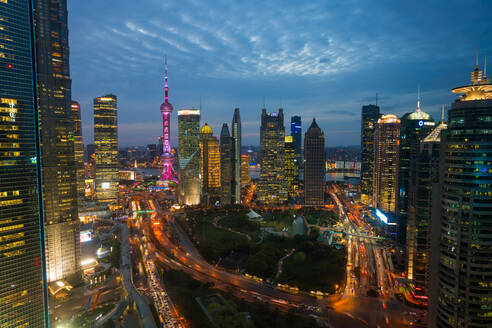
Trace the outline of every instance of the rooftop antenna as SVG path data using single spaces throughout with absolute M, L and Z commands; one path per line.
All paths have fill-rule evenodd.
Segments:
M 478 62 L 479 52 L 479 45 L 477 45 L 476 56 L 476 66 L 478 66 Z
M 282 96 L 280 96 L 280 108 L 282 108 Z
M 265 96 L 263 96 L 263 108 L 267 108 L 265 106 Z
M 199 105 L 200 107 L 199 108 L 201 113 L 202 109 L 202 98 L 200 95 L 200 101 Z
M 376 93 L 376 107 L 378 104 L 378 93 Z
M 417 107 L 417 111 L 418 111 L 422 110 L 420 108 L 420 84 L 418 84 L 418 96 Z
M 165 103 L 168 103 L 168 90 L 167 73 L 167 53 L 165 56 Z
M 444 104 L 442 104 L 441 117 L 441 122 L 444 122 L 444 112 L 445 114 Z

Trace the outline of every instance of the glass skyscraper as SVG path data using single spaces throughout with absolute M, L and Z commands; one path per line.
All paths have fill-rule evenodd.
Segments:
M 100 97 L 94 99 L 94 131 L 95 153 L 95 167 L 96 197 L 99 202 L 110 204 L 116 204 L 118 201 L 119 188 L 118 161 L 118 131 L 117 108 L 117 96 L 110 94 Z
M 472 73 L 472 84 L 452 89 L 456 93 L 464 93 L 462 97 L 453 102 L 448 114 L 448 129 L 442 132 L 441 137 L 442 184 L 440 226 L 440 249 L 438 276 L 437 314 L 435 320 L 437 327 L 492 327 L 492 143 L 492 86 L 477 65 Z
M 374 158 L 374 135 L 376 124 L 380 116 L 380 108 L 376 105 L 366 105 L 362 107 L 361 132 L 361 201 L 366 204 L 370 204 L 372 202 L 373 182 Z
M 293 141 L 293 136 L 285 136 L 285 176 L 287 181 L 289 197 L 295 197 L 298 188 L 299 180 L 298 178 L 299 174 L 299 168 L 296 162 L 295 145 Z
M 398 203 L 398 180 L 400 133 L 400 121 L 395 115 L 389 114 L 381 116 L 376 125 L 374 141 L 374 161 L 372 202 L 374 207 L 378 208 L 385 212 L 389 213 L 396 214 Z
M 201 161 L 200 138 L 200 110 L 196 109 L 182 109 L 178 111 L 178 131 L 179 143 L 178 154 L 179 168 L 178 172 L 179 176 L 178 193 L 178 200 L 181 204 L 192 205 L 197 205 L 200 203 L 201 187 Z
M 406 113 L 401 119 L 399 166 L 399 171 L 398 175 L 399 179 L 398 214 L 398 241 L 405 246 L 406 242 L 406 235 L 407 217 L 408 205 L 409 179 L 410 161 L 418 155 L 420 147 L 420 143 L 432 130 L 435 126 L 435 122 L 431 116 L 420 109 L 420 94 L 418 98 L 416 111 L 410 113 Z
M 285 133 L 283 109 L 279 109 L 278 113 L 267 113 L 266 109 L 262 109 L 260 136 L 260 161 L 261 165 L 260 178 L 258 186 L 258 199 L 262 204 L 269 205 L 273 205 L 280 204 L 286 201 L 288 197 L 287 188 L 287 181 L 285 178 L 285 154 L 284 150 L 285 144 Z
M 200 132 L 201 165 L 201 190 L 203 202 L 207 204 L 214 204 L 220 199 L 221 183 L 221 167 L 219 146 L 219 142 L 215 136 L 213 136 L 213 132 L 211 128 L 207 123 L 202 128 Z
M 232 130 L 233 150 L 233 174 L 232 189 L 233 203 L 241 203 L 241 149 L 242 145 L 241 134 L 241 125 L 240 112 L 239 108 L 235 108 L 231 126 Z
M 41 170 L 37 99 L 36 76 L 34 58 L 35 51 L 33 13 L 32 2 L 23 0 L 0 1 L 0 182 L 0 326 L 5 328 L 24 327 L 48 327 L 47 283 L 44 250 L 44 235 L 42 203 Z
M 74 148 L 76 168 L 77 178 L 77 193 L 79 207 L 85 198 L 85 177 L 84 154 L 82 132 L 81 113 L 81 109 L 79 103 L 75 101 L 72 101 L 72 116 L 74 127 Z
M 233 156 L 232 152 L 233 142 L 227 123 L 224 123 L 221 130 L 220 139 L 220 150 L 221 172 L 221 204 L 226 205 L 231 204 L 232 194 L 232 164 Z
M 293 139 L 292 143 L 293 142 L 295 154 L 295 161 L 299 168 L 302 167 L 302 128 L 301 117 L 299 116 L 292 116 L 291 118 L 290 129 L 291 135 Z
M 325 152 L 325 141 L 324 134 L 317 124 L 314 118 L 313 122 L 305 134 L 304 141 L 304 205 L 324 205 L 325 168 L 326 157 Z

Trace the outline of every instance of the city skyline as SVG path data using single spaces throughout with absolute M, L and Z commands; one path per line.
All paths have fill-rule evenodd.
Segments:
M 176 109 L 199 107 L 201 98 L 203 118 L 218 132 L 225 121 L 220 114 L 238 107 L 243 110 L 243 144 L 258 145 L 259 133 L 256 128 L 264 101 L 271 112 L 283 106 L 286 117 L 299 114 L 306 117 L 315 117 L 328 137 L 326 146 L 359 144 L 359 111 L 362 104 L 374 103 L 377 92 L 382 113 L 393 113 L 399 116 L 414 110 L 418 83 L 422 89 L 422 110 L 438 118 L 442 102 L 448 107 L 454 98 L 448 92 L 456 82 L 467 83 L 463 77 L 474 62 L 476 47 L 480 45 L 481 65 L 484 54 L 491 53 L 490 38 L 486 33 L 492 23 L 485 18 L 492 5 L 477 1 L 465 4 L 455 3 L 431 6 L 423 4 L 362 4 L 355 2 L 332 8 L 313 3 L 309 5 L 291 4 L 278 15 L 272 8 L 280 7 L 276 3 L 244 7 L 213 4 L 208 11 L 194 10 L 205 4 L 184 2 L 154 3 L 149 0 L 125 6 L 114 6 L 110 3 L 69 3 L 70 40 L 72 59 L 73 97 L 81 102 L 84 143 L 92 143 L 91 99 L 96 95 L 110 92 L 120 95 L 121 146 L 155 144 L 160 133 L 159 113 L 154 112 L 161 102 L 163 64 L 162 59 L 166 53 L 173 68 L 169 78 L 173 80 L 173 103 Z M 228 17 L 225 27 L 210 19 L 219 12 Z M 453 15 L 460 15 L 460 21 L 475 22 L 465 30 L 463 24 L 454 24 Z M 108 10 L 113 12 L 102 24 L 99 17 Z M 173 112 L 171 129 L 176 131 L 177 115 Z M 263 21 L 275 22 L 269 30 L 263 29 Z M 170 141 L 174 148 L 178 143 L 175 134 Z M 290 27 L 292 19 L 298 25 L 293 31 Z M 346 23 L 337 17 L 351 17 Z M 160 18 L 170 12 L 165 22 Z M 285 62 L 285 67 L 279 67 L 278 62 Z M 400 83 L 392 82 L 396 75 Z M 195 18 L 194 12 L 204 13 Z M 242 20 L 250 22 L 234 25 Z M 139 46 L 146 51 L 135 51 Z M 131 81 L 141 81 L 137 86 Z M 217 58 L 228 58 L 225 62 Z

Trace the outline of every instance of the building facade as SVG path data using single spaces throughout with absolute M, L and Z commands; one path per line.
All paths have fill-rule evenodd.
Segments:
M 241 155 L 241 185 L 243 186 L 250 183 L 251 179 L 249 173 L 249 167 L 250 159 L 250 155 L 246 154 L 242 154 L 244 155 Z
M 287 182 L 288 193 L 289 197 L 294 197 L 297 195 L 297 191 L 299 186 L 299 168 L 297 164 L 296 158 L 295 145 L 293 140 L 293 136 L 285 136 L 285 175 Z
M 233 180 L 232 182 L 233 202 L 237 204 L 241 202 L 241 149 L 242 145 L 241 134 L 241 125 L 240 112 L 239 108 L 235 108 L 231 126 L 232 130 L 233 150 Z
M 313 122 L 305 134 L 304 141 L 304 201 L 305 205 L 324 205 L 325 170 L 326 155 L 325 154 L 325 141 L 324 134 L 317 124 L 314 118 Z
M 118 131 L 117 108 L 117 96 L 110 94 L 94 99 L 94 127 L 95 157 L 95 167 L 96 197 L 97 201 L 109 204 L 114 204 L 118 203 L 119 190 L 118 169 Z
M 402 245 L 406 245 L 406 231 L 408 212 L 409 179 L 410 163 L 411 159 L 416 157 L 420 150 L 420 142 L 435 128 L 435 123 L 432 117 L 428 114 L 422 111 L 420 107 L 420 94 L 418 98 L 416 111 L 410 113 L 406 113 L 401 119 L 399 167 L 399 194 L 398 199 L 399 203 L 398 208 L 398 240 Z
M 178 130 L 179 144 L 178 159 L 179 163 L 178 178 L 178 201 L 184 205 L 196 205 L 200 204 L 201 186 L 200 176 L 201 172 L 200 127 L 200 110 L 196 109 L 182 109 L 178 111 Z
M 299 116 L 292 116 L 291 119 L 291 123 L 290 127 L 293 145 L 294 145 L 295 157 L 295 161 L 299 168 L 301 168 L 303 159 L 302 154 L 302 126 L 301 117 Z
M 374 160 L 374 134 L 377 122 L 380 116 L 380 108 L 376 105 L 366 105 L 362 106 L 361 133 L 361 201 L 366 204 L 370 204 L 372 202 L 373 182 Z
M 409 167 L 408 196 L 407 248 L 407 278 L 412 281 L 415 286 L 415 295 L 425 302 L 429 298 L 430 282 L 430 248 L 431 244 L 432 216 L 433 208 L 439 206 L 440 197 L 436 197 L 436 189 L 440 188 L 440 133 L 448 127 L 443 120 L 420 144 L 420 149 L 419 154 L 411 159 Z
M 221 168 L 219 142 L 217 138 L 213 135 L 213 131 L 209 125 L 205 123 L 200 132 L 201 167 L 201 186 L 202 202 L 206 204 L 214 204 L 220 200 L 221 192 Z
M 48 327 L 48 303 L 42 199 L 39 123 L 37 101 L 36 75 L 34 57 L 35 52 L 33 10 L 30 1 L 12 0 L 0 2 L 0 28 L 2 36 L 0 40 L 0 112 L 0 141 L 2 148 L 0 155 L 0 325 L 6 328 L 23 327 L 33 327 L 37 328 Z
M 72 101 L 71 107 L 72 111 L 72 118 L 74 126 L 74 149 L 76 169 L 77 179 L 77 196 L 79 208 L 84 201 L 85 197 L 85 176 L 84 155 L 84 151 L 82 135 L 81 112 L 80 104 L 76 101 Z
M 448 129 L 441 134 L 442 181 L 440 223 L 440 251 L 438 273 L 438 301 L 435 319 L 436 327 L 492 327 L 492 277 L 491 260 L 492 256 L 491 245 L 492 207 L 492 86 L 479 68 L 478 63 L 471 75 L 473 80 L 470 85 L 453 89 L 454 93 L 465 94 L 453 102 L 448 114 Z
M 400 120 L 393 114 L 384 115 L 377 121 L 374 138 L 374 163 L 372 200 L 373 206 L 385 212 L 395 214 L 397 213 L 398 199 L 398 177 L 399 161 L 400 129 Z
M 285 154 L 284 150 L 285 138 L 285 133 L 283 109 L 279 109 L 278 113 L 267 113 L 266 109 L 262 109 L 260 136 L 260 162 L 261 166 L 260 177 L 258 185 L 258 201 L 265 205 L 277 205 L 286 201 L 288 197 L 287 188 L 287 182 L 285 178 Z
M 232 203 L 232 169 L 233 151 L 232 153 L 233 142 L 227 123 L 224 123 L 221 130 L 220 139 L 220 150 L 221 172 L 221 203 L 224 205 L 228 205 Z

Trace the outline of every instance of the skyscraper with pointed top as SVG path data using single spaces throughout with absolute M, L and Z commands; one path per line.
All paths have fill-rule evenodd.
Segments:
M 164 88 L 165 94 L 165 98 L 164 103 L 161 104 L 160 108 L 163 118 L 163 130 L 162 143 L 163 147 L 162 151 L 161 160 L 163 166 L 161 180 L 167 187 L 171 183 L 176 183 L 177 180 L 173 165 L 174 163 L 174 156 L 171 151 L 170 140 L 170 117 L 173 110 L 173 107 L 171 103 L 169 103 L 167 75 L 167 56 L 165 56 L 165 84 Z
M 325 168 L 325 141 L 324 134 L 317 124 L 314 118 L 313 119 L 312 124 L 306 132 L 304 140 L 304 203 L 307 205 L 316 205 L 320 206 L 324 205 Z
M 233 176 L 232 189 L 233 203 L 241 203 L 241 149 L 242 145 L 241 134 L 241 127 L 240 112 L 239 108 L 235 108 L 231 128 L 232 126 L 233 149 Z
M 221 202 L 223 205 L 227 205 L 231 204 L 232 194 L 232 184 L 233 172 L 232 168 L 233 162 L 233 140 L 230 134 L 229 129 L 227 123 L 224 123 L 221 130 L 220 139 L 220 147 L 221 169 Z
M 418 86 L 417 107 L 414 112 L 406 113 L 401 119 L 399 166 L 398 179 L 399 179 L 398 188 L 399 193 L 398 200 L 398 241 L 405 246 L 406 239 L 408 208 L 409 179 L 410 161 L 417 156 L 420 150 L 420 143 L 433 129 L 435 125 L 433 118 L 428 114 L 421 110 L 420 91 L 420 86 Z

